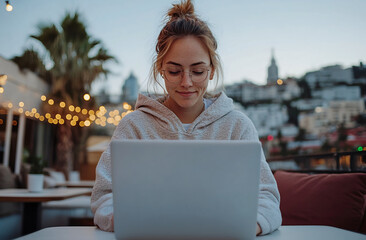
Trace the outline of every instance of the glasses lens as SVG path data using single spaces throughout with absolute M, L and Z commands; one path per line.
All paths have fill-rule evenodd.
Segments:
M 174 68 L 168 68 L 164 70 L 164 77 L 167 81 L 172 82 L 178 82 L 182 80 L 183 75 L 184 71 L 182 69 L 172 67 Z M 207 78 L 209 69 L 204 68 L 194 68 L 189 71 L 189 76 L 193 82 L 201 82 L 203 81 Z
M 193 69 L 192 69 L 190 73 L 191 73 L 191 77 L 192 81 L 196 82 L 200 82 L 205 80 L 206 79 L 208 74 L 208 70 L 205 68 L 195 68 Z

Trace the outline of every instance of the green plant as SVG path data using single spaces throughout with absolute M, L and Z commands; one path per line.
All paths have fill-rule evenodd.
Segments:
M 43 174 L 43 170 L 46 165 L 46 162 L 40 157 L 33 156 L 29 156 L 27 160 L 31 167 L 29 173 L 32 174 Z

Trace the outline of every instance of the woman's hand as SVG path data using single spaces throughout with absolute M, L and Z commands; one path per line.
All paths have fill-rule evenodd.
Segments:
M 256 229 L 256 236 L 260 235 L 262 232 L 262 230 L 259 224 L 257 222 Z

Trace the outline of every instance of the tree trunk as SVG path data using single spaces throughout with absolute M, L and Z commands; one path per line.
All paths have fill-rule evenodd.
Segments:
M 90 129 L 86 127 L 82 128 L 72 128 L 74 147 L 74 154 L 73 152 L 74 160 L 74 166 L 73 164 L 74 170 L 80 171 L 80 166 L 87 163 L 87 148 L 86 144 L 90 133 Z
M 57 133 L 58 135 L 57 139 L 58 139 L 56 150 L 57 155 L 56 160 L 56 167 L 55 165 L 56 170 L 60 171 L 64 173 L 66 178 L 68 179 L 69 173 L 72 169 L 73 163 L 73 148 L 72 133 L 71 126 L 66 124 L 62 124 L 64 125 L 58 125 Z

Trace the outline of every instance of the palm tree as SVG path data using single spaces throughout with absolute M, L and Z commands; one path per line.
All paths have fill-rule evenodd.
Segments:
M 80 106 L 82 108 L 91 109 L 95 108 L 95 102 L 92 100 L 87 102 L 83 100 L 83 94 L 90 91 L 92 82 L 102 75 L 107 75 L 109 72 L 104 66 L 107 61 L 115 60 L 114 56 L 109 55 L 106 49 L 102 46 L 101 42 L 93 38 L 87 33 L 85 24 L 81 20 L 77 12 L 72 15 L 67 13 L 59 27 L 54 24 L 39 25 L 39 33 L 30 37 L 41 43 L 45 51 L 42 62 L 41 60 L 36 71 L 42 71 L 46 66 L 52 66 L 47 69 L 47 76 L 51 84 L 51 89 L 47 97 L 64 102 L 68 105 Z M 79 162 L 80 150 L 84 148 L 88 130 L 77 126 L 73 127 L 68 122 L 64 122 L 67 124 L 58 125 L 57 142 L 56 152 L 57 158 L 55 164 L 55 168 L 62 171 L 67 175 L 72 167 L 77 168 Z M 56 104 L 52 106 L 44 103 L 43 110 L 50 113 L 64 116 L 68 113 L 68 108 L 57 107 Z

